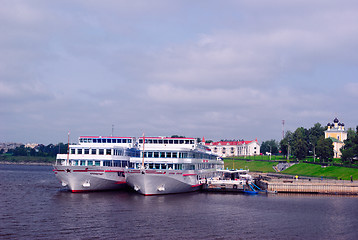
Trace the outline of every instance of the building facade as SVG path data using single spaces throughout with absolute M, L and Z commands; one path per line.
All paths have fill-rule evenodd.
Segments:
M 205 143 L 205 146 L 211 149 L 211 152 L 218 155 L 222 157 L 226 157 L 245 156 L 250 156 L 259 155 L 260 153 L 260 146 L 257 141 L 257 138 L 256 140 L 250 141 L 221 141 L 215 142 Z
M 346 132 L 344 123 L 341 123 L 336 117 L 333 121 L 333 123 L 328 123 L 327 125 L 327 129 L 325 132 L 325 138 L 329 138 L 333 141 L 334 151 L 334 158 L 339 158 L 341 157 L 341 153 L 340 149 L 344 146 L 344 140 L 348 139 L 347 138 L 347 130 Z

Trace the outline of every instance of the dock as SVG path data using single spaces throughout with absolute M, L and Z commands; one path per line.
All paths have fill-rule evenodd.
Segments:
M 324 180 L 306 178 L 302 179 L 296 178 L 289 179 L 262 179 L 256 180 L 256 184 L 263 190 L 272 191 L 279 193 L 311 193 L 328 194 L 351 195 L 358 195 L 358 182 L 354 182 L 343 180 L 338 180 L 322 179 Z
M 216 192 L 227 193 L 225 192 L 232 193 L 238 193 L 255 194 L 259 193 L 261 190 L 260 188 L 256 186 L 253 182 L 247 183 L 237 180 L 210 180 L 212 181 L 208 181 L 205 185 L 204 183 L 202 189 L 203 191 L 212 192 Z

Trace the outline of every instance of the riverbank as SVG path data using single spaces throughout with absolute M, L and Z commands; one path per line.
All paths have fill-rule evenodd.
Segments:
M 296 162 L 294 165 L 280 172 L 282 174 L 303 176 L 320 178 L 322 177 L 327 178 L 347 180 L 351 180 L 351 175 L 353 179 L 358 180 L 358 169 L 354 168 L 343 167 L 335 166 L 324 166 L 306 163 L 300 163 Z M 230 169 L 248 169 L 252 172 L 271 173 L 276 173 L 274 167 L 280 162 L 271 162 L 261 161 L 229 159 L 224 159 L 224 167 Z
M 37 162 L 14 162 L 4 161 L 0 161 L 0 164 L 16 165 L 32 165 L 47 166 L 51 166 L 55 163 L 51 163 Z
M 52 165 L 56 162 L 56 158 L 54 157 L 33 156 L 17 156 L 5 155 L 1 155 L 0 158 L 0 164 L 10 164 L 29 165 Z

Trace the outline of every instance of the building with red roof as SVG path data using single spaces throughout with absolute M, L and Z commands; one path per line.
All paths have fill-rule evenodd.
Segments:
M 245 156 L 250 156 L 259 155 L 260 153 L 260 146 L 257 140 L 256 138 L 255 140 L 251 141 L 222 141 L 206 143 L 204 145 L 211 149 L 212 152 L 220 156 L 224 157 Z

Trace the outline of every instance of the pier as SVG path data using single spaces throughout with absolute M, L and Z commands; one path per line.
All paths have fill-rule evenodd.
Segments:
M 318 179 L 304 178 L 294 178 L 296 177 L 288 178 L 272 178 L 264 177 L 260 179 L 256 179 L 256 183 L 260 188 L 264 190 L 271 191 L 279 193 L 309 193 L 330 194 L 353 195 L 358 195 L 358 181 L 354 182 L 343 180 Z

